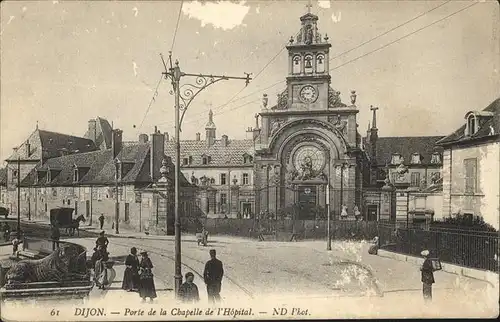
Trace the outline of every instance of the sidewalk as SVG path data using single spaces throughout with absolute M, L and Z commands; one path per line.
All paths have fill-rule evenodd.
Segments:
M 422 288 L 420 266 L 412 263 L 368 254 L 368 248 L 372 245 L 366 242 L 332 241 L 332 251 L 326 251 L 326 242 L 307 241 L 296 244 L 305 247 L 311 247 L 319 251 L 324 252 L 326 256 L 340 258 L 358 263 L 370 269 L 376 278 L 382 290 L 386 293 L 409 291 L 421 292 Z M 458 290 L 466 292 L 479 292 L 488 291 L 494 288 L 488 282 L 458 275 L 442 271 L 434 272 L 436 282 L 433 286 L 433 290 Z

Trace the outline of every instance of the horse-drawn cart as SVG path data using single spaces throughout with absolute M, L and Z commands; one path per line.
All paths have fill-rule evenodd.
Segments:
M 65 228 L 68 235 L 73 236 L 75 232 L 75 230 L 79 236 L 79 226 L 80 222 L 85 221 L 83 214 L 73 219 L 73 214 L 75 210 L 74 208 L 64 207 L 59 207 L 50 210 L 50 221 L 51 225 L 57 224 L 60 229 Z
M 64 299 L 80 299 L 88 297 L 93 287 L 93 283 L 90 278 L 90 273 L 86 266 L 86 249 L 82 246 L 61 241 L 58 248 L 52 251 L 52 241 L 32 238 L 23 238 L 23 249 L 17 259 L 13 257 L 2 262 L 0 278 L 0 296 L 2 301 L 20 299 L 34 299 L 39 300 L 59 298 Z

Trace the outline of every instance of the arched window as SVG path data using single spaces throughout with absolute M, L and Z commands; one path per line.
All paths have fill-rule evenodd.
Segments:
M 313 71 L 313 56 L 309 54 L 305 56 L 304 59 L 305 68 L 304 69 L 306 74 L 312 73 Z
M 293 61 L 292 72 L 294 74 L 300 74 L 301 72 L 301 59 L 300 55 L 295 55 L 292 60 Z
M 317 73 L 321 73 L 325 72 L 325 58 L 324 54 L 320 53 L 316 55 L 316 71 Z
M 477 122 L 476 117 L 474 114 L 470 114 L 467 119 L 466 134 L 466 135 L 470 136 L 475 134 L 477 130 Z

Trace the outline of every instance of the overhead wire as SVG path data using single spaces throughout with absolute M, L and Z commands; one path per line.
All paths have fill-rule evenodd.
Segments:
M 435 21 L 420 28 L 384 45 L 366 53 L 350 60 L 335 67 L 328 71 L 333 71 L 338 69 L 344 66 L 367 56 L 390 46 L 423 30 L 443 21 L 457 14 L 466 10 L 479 3 L 480 2 L 473 2 L 473 3 L 446 16 Z M 248 97 L 254 94 L 273 87 L 279 84 L 285 83 L 283 81 L 279 81 L 263 89 L 260 89 L 236 100 L 235 101 Z M 256 99 L 225 111 L 217 114 L 220 115 L 230 111 L 238 109 L 250 104 L 259 100 L 260 99 Z M 188 123 L 193 123 L 198 120 L 194 120 Z
M 340 57 L 361 47 L 377 39 L 390 33 L 391 32 L 404 26 L 437 9 L 445 5 L 450 2 L 452 1 L 450 0 L 447 1 L 429 10 L 424 12 L 405 22 L 401 24 L 370 39 L 360 44 L 333 57 L 329 59 L 331 61 Z
M 402 27 L 410 23 L 443 6 L 452 1 L 450 0 L 445 2 L 410 19 L 405 22 L 394 27 L 389 30 L 382 33 L 362 43 L 331 58 L 329 61 L 331 61 L 342 56 L 359 48 L 379 38 L 388 34 L 393 31 Z M 285 82 L 281 80 L 266 87 L 262 89 L 259 89 L 244 96 L 237 98 L 235 98 L 238 94 L 242 92 L 242 90 L 235 95 L 227 102 L 223 104 L 216 107 L 215 109 L 219 109 L 221 107 L 226 106 L 230 104 L 248 97 L 265 90 L 269 89 Z M 278 54 L 271 60 L 273 61 L 286 47 L 283 47 Z M 264 67 L 266 67 L 271 63 L 269 63 Z M 253 79 L 257 78 L 257 76 Z
M 161 76 L 156 87 L 151 100 L 146 111 L 140 124 L 139 128 L 142 128 L 142 126 L 148 114 L 153 103 L 158 95 L 158 91 L 159 85 L 160 85 L 163 78 L 162 74 Z M 174 52 L 173 51 L 175 44 L 176 37 L 179 27 L 183 4 L 183 0 L 182 0 L 180 4 L 180 6 L 177 18 L 176 25 L 175 29 L 173 34 L 171 47 L 170 52 Z
M 146 111 L 140 124 L 139 128 L 142 128 L 143 123 L 153 103 L 154 102 L 155 102 L 157 95 L 158 97 L 158 93 L 159 85 L 160 85 L 163 78 L 163 76 L 162 74 L 158 82 L 154 92 L 151 100 Z

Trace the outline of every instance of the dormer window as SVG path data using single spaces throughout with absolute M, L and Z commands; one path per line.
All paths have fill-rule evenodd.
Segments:
M 73 182 L 78 182 L 79 180 L 79 171 L 77 167 L 74 167 L 73 174 Z
M 248 164 L 253 162 L 253 157 L 251 155 L 245 154 L 244 154 L 243 158 L 243 162 L 244 164 Z
M 202 155 L 202 163 L 203 165 L 207 165 L 210 164 L 211 160 L 211 157 L 206 155 Z
M 13 171 L 12 169 L 12 182 L 16 182 L 17 181 L 18 171 L 14 169 Z
M 466 128 L 465 133 L 466 136 L 470 136 L 474 135 L 477 131 L 478 129 L 478 125 L 476 116 L 474 113 L 470 113 L 470 114 L 467 118 Z
M 182 161 L 182 165 L 191 165 L 192 163 L 192 156 L 188 156 L 190 157 L 184 157 Z
M 416 153 L 412 154 L 412 156 L 411 163 L 414 164 L 421 164 L 421 159 L 422 159 L 420 154 L 419 153 Z
M 394 154 L 392 155 L 391 164 L 396 165 L 402 164 L 403 160 L 400 154 Z
M 431 157 L 431 164 L 441 164 L 441 157 L 440 153 L 436 152 L 434 152 Z

